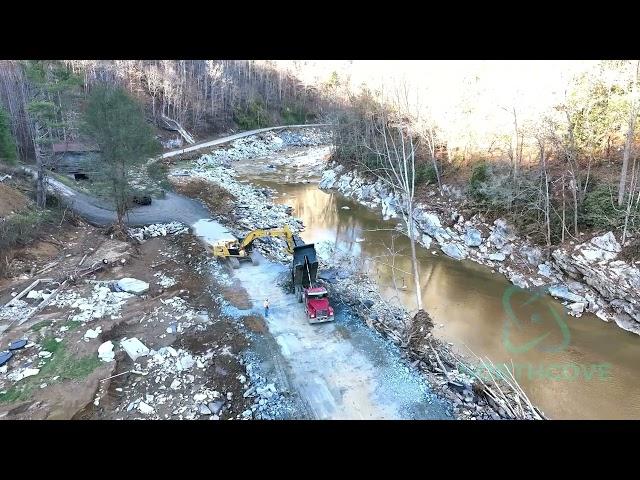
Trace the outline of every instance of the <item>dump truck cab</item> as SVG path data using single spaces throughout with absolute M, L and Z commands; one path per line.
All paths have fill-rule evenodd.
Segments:
M 319 323 L 334 320 L 334 312 L 329 303 L 327 288 L 321 287 L 312 287 L 304 289 L 304 297 L 306 314 L 310 323 Z
M 306 244 L 299 238 L 295 239 L 296 244 L 294 248 L 291 273 L 292 279 L 292 289 L 297 298 L 300 303 L 304 303 L 306 315 L 310 323 L 320 323 L 334 320 L 333 310 L 329 303 L 329 296 L 326 288 L 317 285 L 316 280 L 319 263 L 317 257 L 314 244 Z

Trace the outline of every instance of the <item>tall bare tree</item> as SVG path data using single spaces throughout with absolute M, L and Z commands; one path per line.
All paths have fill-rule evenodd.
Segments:
M 407 124 L 401 119 L 393 121 L 384 108 L 379 116 L 371 118 L 373 135 L 369 137 L 367 146 L 375 155 L 375 162 L 361 162 L 360 166 L 374 175 L 390 188 L 401 203 L 400 211 L 406 227 L 410 241 L 412 265 L 417 311 L 423 310 L 423 306 L 419 271 L 416 253 L 415 240 L 416 233 L 414 216 L 415 202 L 415 163 L 416 146 L 414 142 L 414 137 Z
M 623 162 L 618 191 L 618 207 L 623 205 L 627 181 L 627 174 L 635 130 L 635 124 L 638 113 L 637 91 L 638 77 L 640 73 L 640 59 L 636 64 L 635 78 L 633 80 L 633 84 L 631 92 L 631 96 L 629 102 L 629 115 L 628 126 L 626 136 L 626 140 L 623 155 Z

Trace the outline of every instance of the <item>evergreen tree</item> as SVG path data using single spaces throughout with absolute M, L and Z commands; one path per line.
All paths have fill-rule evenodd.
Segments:
M 105 171 L 102 181 L 108 184 L 108 190 L 116 208 L 118 226 L 122 230 L 124 217 L 128 208 L 128 198 L 131 188 L 129 180 L 131 167 L 145 162 L 151 156 L 160 151 L 160 145 L 154 136 L 152 127 L 145 120 L 141 106 L 120 87 L 111 87 L 101 86 L 93 89 L 88 99 L 84 115 L 86 132 L 94 139 L 101 149 L 102 160 Z

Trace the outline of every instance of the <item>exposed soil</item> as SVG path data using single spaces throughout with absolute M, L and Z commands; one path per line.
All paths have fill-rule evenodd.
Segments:
M 242 318 L 243 323 L 249 330 L 253 332 L 262 334 L 267 332 L 268 330 L 264 320 L 261 316 L 253 315 L 249 315 Z
M 171 181 L 174 187 L 177 192 L 189 197 L 201 200 L 209 207 L 210 211 L 218 215 L 227 215 L 232 212 L 234 205 L 235 197 L 226 190 L 216 185 L 201 179 L 185 179 L 177 177 L 172 177 Z
M 12 213 L 17 213 L 26 208 L 29 203 L 29 199 L 19 191 L 0 182 L 0 218 L 4 218 Z

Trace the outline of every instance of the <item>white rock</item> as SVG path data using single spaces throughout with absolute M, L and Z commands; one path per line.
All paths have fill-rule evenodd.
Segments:
M 36 299 L 38 300 L 43 298 L 43 291 L 39 290 L 30 290 L 26 296 L 27 299 Z
M 84 334 L 84 338 L 87 339 L 94 339 L 98 337 L 102 332 L 101 327 L 99 326 L 95 329 L 90 329 Z
M 584 312 L 586 305 L 584 302 L 574 302 L 576 303 L 569 304 L 568 307 L 572 314 L 581 314 Z
M 480 231 L 474 228 L 468 228 L 465 234 L 464 240 L 466 245 L 470 247 L 477 247 L 481 245 L 482 241 L 482 236 Z
M 426 249 L 430 248 L 432 243 L 432 239 L 429 235 L 425 234 L 424 233 L 421 237 L 420 242 Z
M 204 401 L 207 397 L 207 395 L 203 393 L 199 393 L 193 396 L 195 402 L 200 402 Z
M 114 346 L 111 341 L 107 341 L 100 345 L 98 349 L 98 356 L 102 361 L 106 362 L 110 362 L 114 360 L 115 356 L 113 350 Z
M 127 278 L 120 279 L 117 283 L 118 288 L 125 292 L 135 294 L 141 294 L 146 292 L 149 288 L 149 284 L 143 281 L 136 279 L 127 277 Z
M 134 338 L 122 340 L 120 344 L 132 360 L 135 361 L 140 357 L 148 355 L 150 351 L 141 341 L 134 337 Z
M 149 405 L 144 402 L 140 402 L 138 406 L 138 409 L 142 414 L 147 415 L 153 414 L 155 411 L 153 407 Z
M 496 252 L 489 255 L 488 258 L 489 260 L 501 262 L 505 260 L 506 259 L 506 255 L 504 253 L 500 252 Z
M 181 385 L 181 381 L 178 379 L 174 379 L 170 386 L 171 389 L 173 390 L 177 390 L 179 389 Z
M 553 272 L 551 268 L 548 264 L 541 264 L 539 265 L 538 266 L 538 272 L 539 274 L 549 278 L 553 278 Z
M 176 367 L 178 371 L 183 371 L 192 368 L 195 363 L 195 361 L 191 355 L 187 354 L 184 354 L 186 355 L 180 357 L 176 362 Z
M 40 370 L 31 368 L 25 368 L 27 369 L 15 370 L 7 375 L 8 379 L 14 381 L 19 381 L 26 377 L 33 376 L 38 374 Z
M 608 231 L 606 234 L 592 238 L 591 243 L 597 247 L 603 250 L 614 253 L 619 253 L 621 250 L 621 245 L 617 241 L 613 233 Z
M 451 257 L 459 260 L 463 259 L 467 257 L 467 253 L 466 249 L 462 246 L 454 243 L 446 243 L 441 246 L 442 252 Z
M 548 291 L 552 296 L 575 303 L 586 303 L 586 299 L 578 295 L 571 293 L 566 286 L 558 285 L 553 285 L 548 288 Z

